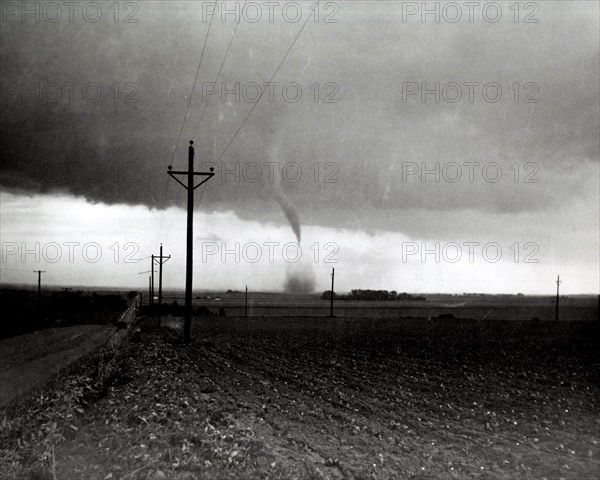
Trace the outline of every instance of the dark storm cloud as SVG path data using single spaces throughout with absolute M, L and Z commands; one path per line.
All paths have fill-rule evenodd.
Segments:
M 186 166 L 187 140 L 194 135 L 197 162 L 217 162 L 217 176 L 207 184 L 201 208 L 235 211 L 246 218 L 269 219 L 278 208 L 273 195 L 269 150 L 277 142 L 280 166 L 299 165 L 302 173 L 297 179 L 295 166 L 284 173 L 283 190 L 309 222 L 363 228 L 367 225 L 398 229 L 402 213 L 410 210 L 508 212 L 551 209 L 566 200 L 585 196 L 598 162 L 598 6 L 593 2 L 543 4 L 538 24 L 441 23 L 402 22 L 400 7 L 390 2 L 340 3 L 339 24 L 309 23 L 275 79 L 282 84 L 296 81 L 303 89 L 299 102 L 284 101 L 279 88 L 273 103 L 264 98 L 223 157 L 219 156 L 253 104 L 243 100 L 238 103 L 212 97 L 201 124 L 203 82 L 214 82 L 235 23 L 214 21 L 199 79 L 173 164 L 177 168 Z M 183 190 L 172 182 L 167 189 L 166 167 L 170 164 L 208 26 L 192 2 L 141 3 L 138 24 L 65 22 L 36 24 L 6 21 L 2 26 L 2 187 L 43 192 L 68 191 L 97 202 L 139 204 L 158 208 L 184 200 Z M 219 82 L 267 82 L 301 25 L 282 22 L 241 23 Z M 464 98 L 458 103 L 421 101 L 418 94 L 403 99 L 403 83 L 498 82 L 504 93 L 497 104 L 484 101 L 478 88 L 473 104 Z M 42 96 L 57 94 L 49 88 L 23 103 L 11 93 L 15 84 L 60 85 L 61 100 L 52 104 Z M 533 103 L 512 100 L 514 81 L 523 89 L 528 81 L 540 88 Z M 435 169 L 438 162 L 440 170 L 452 163 L 462 167 L 461 182 L 447 181 L 456 174 L 449 166 L 438 184 L 431 173 L 422 180 L 422 168 Z M 481 172 L 488 162 L 501 166 L 503 176 L 496 182 L 494 169 Z M 322 103 L 324 96 L 332 92 L 337 103 Z M 252 163 L 262 167 L 260 179 L 252 173 Z M 473 166 L 475 178 L 469 182 L 468 165 Z M 100 89 L 103 95 L 98 101 L 89 99 Z M 321 103 L 314 102 L 315 82 Z M 537 183 L 522 183 L 528 174 Z

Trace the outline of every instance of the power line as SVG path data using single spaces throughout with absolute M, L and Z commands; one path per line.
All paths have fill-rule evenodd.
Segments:
M 191 91 L 186 108 L 183 120 L 179 132 L 178 137 L 172 157 L 171 164 L 173 164 L 177 151 L 177 149 L 182 133 L 191 103 L 197 82 L 203 59 L 205 52 L 208 39 L 211 28 L 214 15 L 211 15 L 211 19 L 206 33 L 205 39 L 198 66 Z M 213 7 L 217 5 L 217 0 L 215 0 Z
M 201 190 L 200 193 L 199 197 L 196 200 L 196 207 L 198 206 L 199 202 L 201 202 L 202 199 L 206 190 L 207 186 L 208 185 L 204 185 Z
M 251 108 L 240 126 L 235 133 L 231 138 L 228 143 L 224 149 L 215 161 L 217 164 L 229 147 L 233 142 L 243 127 L 255 108 L 260 102 L 265 91 L 267 87 L 265 86 L 261 91 L 260 95 L 257 101 L 253 103 Z M 280 62 L 275 71 L 271 77 L 267 85 L 271 84 L 293 47 L 297 41 L 300 35 L 306 26 L 311 16 L 308 16 L 294 39 L 290 45 L 283 58 Z M 313 8 L 318 8 L 320 0 L 318 0 L 315 4 Z
M 234 31 L 227 48 L 222 62 L 217 75 L 215 82 L 215 84 L 218 84 L 219 79 L 226 61 L 227 57 L 234 39 L 235 39 L 236 35 L 241 19 L 241 17 L 239 17 L 235 27 Z M 211 95 L 208 100 L 205 104 L 203 111 L 202 111 L 200 119 L 192 138 L 195 138 L 208 106 L 212 97 Z M 246 0 L 243 1 L 246 3 Z
M 252 107 L 237 130 L 214 163 L 218 163 L 244 126 L 256 106 L 263 97 L 266 87 L 261 90 L 260 96 L 257 101 L 253 103 Z M 271 83 L 275 77 L 306 26 L 310 17 L 309 15 L 291 43 L 285 54 L 272 75 L 267 85 Z M 190 98 L 179 134 L 174 153 L 172 158 L 174 159 L 185 121 L 191 101 L 191 99 L 196 83 L 198 74 L 206 46 L 208 37 L 214 16 L 211 16 L 211 21 L 209 25 L 196 77 Z M 239 21 L 238 21 L 232 37 L 230 41 L 217 76 L 217 83 L 222 70 L 239 26 Z M 204 108 L 199 122 L 194 135 L 196 134 L 199 128 L 210 99 L 209 99 Z M 321 1 L 318 0 L 315 5 L 316 8 Z M 171 222 L 167 230 L 169 230 L 173 220 L 171 217 Z M 205 189 L 202 190 L 200 198 L 201 199 Z M 162 216 L 161 218 L 161 232 L 162 230 Z M 217 1 L 214 2 L 216 6 Z
M 230 50 L 237 33 L 238 28 L 240 24 L 241 18 L 239 18 L 237 22 L 233 33 L 228 45 L 224 56 L 215 80 L 215 84 L 217 85 Z M 199 129 L 205 113 L 212 97 L 211 95 L 206 103 L 200 117 L 198 124 L 194 133 L 193 138 L 195 137 Z M 206 186 L 204 186 L 201 191 L 199 197 L 196 201 L 196 207 L 200 201 L 201 202 L 205 192 Z M 246 3 L 246 0 L 243 1 Z
M 194 209 L 196 209 L 201 201 L 202 201 L 204 195 L 207 187 L 207 184 L 205 184 L 200 187 L 200 191 L 199 195 L 195 200 L 195 204 Z M 175 248 L 175 252 L 179 250 L 185 238 L 181 237 Z M 171 218 L 171 224 L 173 219 L 174 218 Z
M 167 179 L 165 185 L 164 197 L 162 210 L 160 227 L 159 228 L 158 238 L 160 239 L 162 232 L 164 216 L 166 205 L 169 182 L 167 177 Z
M 175 145 L 171 162 L 172 165 L 176 156 L 178 145 L 180 141 L 182 133 L 192 100 L 201 67 L 213 21 L 214 15 L 211 15 L 211 17 L 205 38 L 203 47 L 194 80 L 191 92 L 188 101 L 182 122 Z M 161 224 L 159 230 L 159 239 L 162 233 L 162 228 L 169 184 L 168 179 L 165 187 L 165 191 L 163 205 L 163 211 L 161 217 Z M 213 7 L 217 6 L 217 0 L 214 1 Z M 177 201 L 179 198 L 179 192 L 178 190 Z

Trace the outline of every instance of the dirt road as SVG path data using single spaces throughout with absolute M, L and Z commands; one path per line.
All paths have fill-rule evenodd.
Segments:
M 62 369 L 102 344 L 115 332 L 116 328 L 112 326 L 100 325 L 82 325 L 69 327 L 47 329 L 6 339 L 0 341 L 0 405 L 4 404 L 30 388 L 44 383 Z

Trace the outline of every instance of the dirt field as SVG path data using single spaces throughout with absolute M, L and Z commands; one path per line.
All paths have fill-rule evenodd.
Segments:
M 600 470 L 600 448 L 598 326 L 590 323 L 534 323 L 390 321 L 363 319 L 288 318 L 238 319 L 196 319 L 193 345 L 181 345 L 178 330 L 147 328 L 126 353 L 126 367 L 119 382 L 105 396 L 84 407 L 63 430 L 65 439 L 55 445 L 55 465 L 57 479 L 355 478 L 442 479 L 596 479 Z

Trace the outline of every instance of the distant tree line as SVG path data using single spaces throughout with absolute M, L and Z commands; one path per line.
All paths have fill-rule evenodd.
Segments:
M 396 291 L 378 290 L 370 290 L 356 289 L 347 294 L 338 294 L 334 293 L 334 299 L 345 300 L 374 301 L 425 301 L 426 297 L 420 296 L 412 295 L 405 292 L 401 293 L 397 293 Z M 321 298 L 325 300 L 331 300 L 331 291 L 327 290 L 322 294 Z
M 110 324 L 116 322 L 120 314 L 127 306 L 128 302 L 123 296 L 117 294 L 75 291 L 66 288 L 62 291 L 43 292 L 42 297 L 38 300 L 36 291 L 13 288 L 0 288 L 0 301 L 3 311 L 3 320 L 0 324 L 0 338 L 5 338 L 47 328 L 85 324 Z
M 91 295 L 86 295 L 80 291 L 70 292 L 72 291 L 64 291 L 60 292 L 54 292 L 48 297 L 46 307 L 54 311 L 79 311 L 83 309 L 88 310 L 105 311 L 123 311 L 127 306 L 127 300 L 116 294 L 99 294 L 95 292 Z

